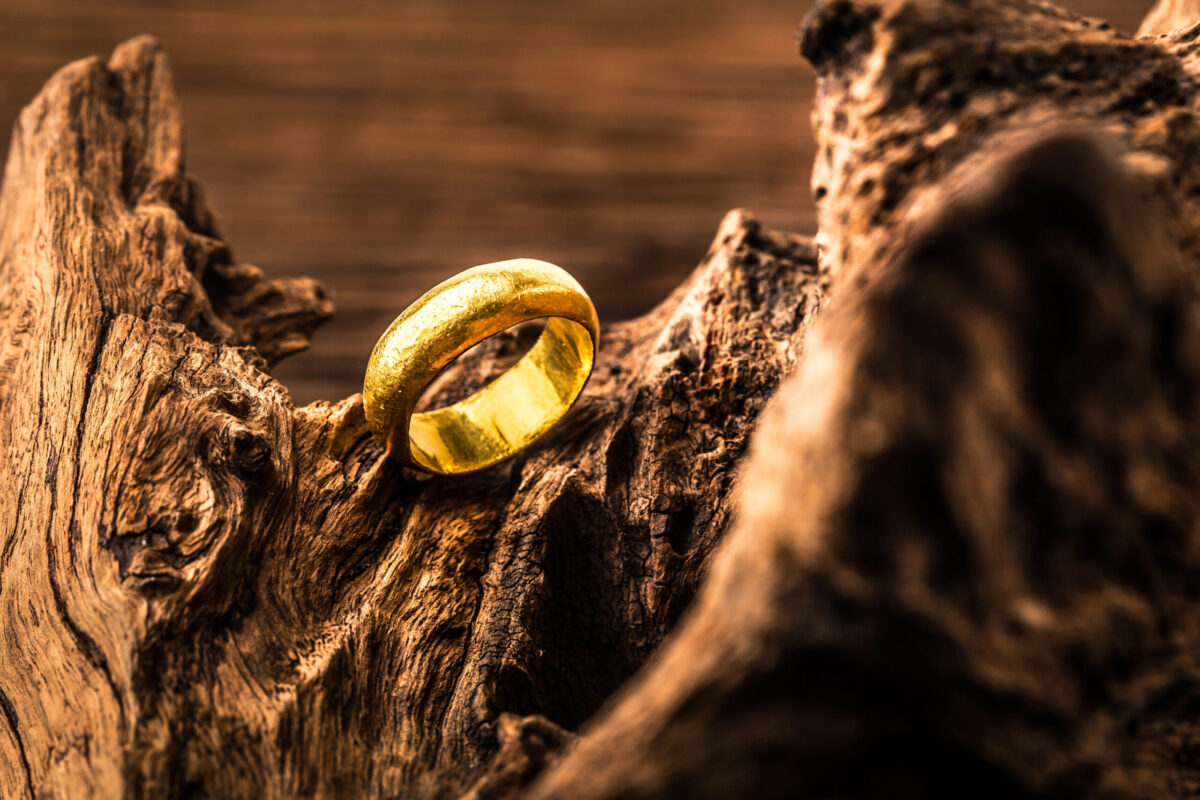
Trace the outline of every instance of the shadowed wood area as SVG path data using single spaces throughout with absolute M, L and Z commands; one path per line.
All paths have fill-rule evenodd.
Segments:
M 797 55 L 793 32 L 810 4 L 760 0 L 589 0 L 567 3 L 454 0 L 303 2 L 17 0 L 0 4 L 0 116 L 6 127 L 56 68 L 76 58 L 110 52 L 119 41 L 149 32 L 167 47 L 184 109 L 191 167 L 202 179 L 238 257 L 274 274 L 308 275 L 328 286 L 338 311 L 308 352 L 281 365 L 278 375 L 298 402 L 339 398 L 359 390 L 370 347 L 392 318 L 425 290 L 467 266 L 522 255 L 550 260 L 576 275 L 595 301 L 603 324 L 644 312 L 663 299 L 703 255 L 715 226 L 729 208 L 746 207 L 771 226 L 810 234 L 816 227 L 808 186 L 814 147 L 808 121 L 813 73 Z M 1065 5 L 1133 31 L 1146 10 L 1143 3 L 1079 0 Z

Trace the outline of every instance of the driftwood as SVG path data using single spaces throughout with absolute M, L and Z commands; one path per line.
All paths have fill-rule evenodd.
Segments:
M 797 360 L 804 324 L 818 304 L 815 250 L 809 239 L 768 233 L 744 213 L 730 214 L 703 266 L 668 300 L 645 318 L 606 327 L 595 375 L 572 415 L 530 453 L 496 469 L 452 481 L 422 478 L 387 461 L 366 429 L 359 397 L 297 409 L 267 373 L 268 363 L 298 349 L 330 309 L 319 288 L 307 281 L 272 281 L 233 260 L 196 183 L 183 170 L 179 110 L 164 57 L 150 40 L 124 44 L 107 64 L 90 59 L 60 70 L 18 122 L 0 207 L 2 444 L 10 466 L 1 474 L 4 648 L 0 648 L 0 795 L 443 796 L 458 793 L 489 772 L 479 791 L 532 778 L 541 746 L 555 750 L 649 656 L 684 610 L 733 508 L 734 469 L 765 398 Z M 519 342 L 512 335 L 460 362 L 443 385 L 481 384 Z
M 18 796 L 844 797 L 1169 796 L 1196 792 L 1200 553 L 1200 337 L 1195 280 L 1200 238 L 1195 28 L 1138 40 L 1046 5 L 1002 0 L 835 0 L 817 5 L 801 32 L 801 51 L 817 68 L 819 241 L 766 231 L 743 212 L 731 213 L 695 274 L 652 314 L 605 329 L 597 371 L 580 403 L 546 441 L 505 466 L 457 479 L 430 479 L 396 468 L 367 434 L 359 398 L 295 409 L 267 368 L 302 345 L 331 308 L 312 282 L 271 280 L 234 260 L 182 158 L 179 112 L 163 55 L 146 39 L 122 45 L 107 66 L 94 59 L 65 67 L 20 118 L 0 200 L 0 438 L 8 458 L 0 479 L 0 571 L 0 794 Z M 436 390 L 443 398 L 496 375 L 529 333 L 521 329 L 463 358 Z
M 817 4 L 801 31 L 801 51 L 818 70 L 816 196 L 827 308 L 808 339 L 800 373 L 781 387 L 758 430 L 743 480 L 740 514 L 687 621 L 660 654 L 535 788 L 534 797 L 1192 797 L 1200 788 L 1196 717 L 1200 544 L 1200 328 L 1196 313 L 1197 209 L 1196 25 L 1155 40 L 1134 39 L 1045 4 L 1000 1 L 832 0 Z

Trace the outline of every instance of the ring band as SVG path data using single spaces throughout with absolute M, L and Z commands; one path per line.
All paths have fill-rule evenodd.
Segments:
M 550 263 L 529 259 L 517 259 L 473 267 L 434 287 L 398 316 L 385 331 L 372 352 L 364 380 L 363 401 L 367 421 L 390 455 L 425 471 L 446 474 L 469 472 L 495 464 L 523 450 L 547 432 L 571 408 L 590 376 L 599 339 L 598 319 L 592 303 L 580 285 L 567 272 Z M 414 414 L 419 398 L 437 375 L 470 347 L 516 324 L 547 317 L 546 327 L 529 351 L 510 369 L 468 398 L 445 407 Z

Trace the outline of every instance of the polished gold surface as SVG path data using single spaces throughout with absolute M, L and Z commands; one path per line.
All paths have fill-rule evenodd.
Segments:
M 391 455 L 429 472 L 448 474 L 467 472 L 495 464 L 529 446 L 553 426 L 574 403 L 590 376 L 599 336 L 597 315 L 587 294 L 569 274 L 552 264 L 530 259 L 515 259 L 471 268 L 433 288 L 397 317 L 375 345 L 367 369 L 363 393 L 366 418 Z M 461 354 L 479 342 L 514 325 L 537 318 L 547 318 L 547 325 L 533 347 L 508 371 L 466 399 L 449 406 L 414 414 L 419 398 L 436 376 Z

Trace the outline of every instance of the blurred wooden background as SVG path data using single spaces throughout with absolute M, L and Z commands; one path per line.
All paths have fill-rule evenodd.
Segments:
M 775 0 L 389 0 L 5 0 L 0 6 L 0 119 L 7 128 L 56 67 L 85 55 L 108 54 L 118 42 L 144 32 L 156 35 L 168 49 L 185 112 L 191 170 L 205 183 L 239 259 L 258 264 L 274 275 L 309 274 L 327 283 L 339 310 L 308 351 L 282 364 L 277 373 L 298 402 L 340 398 L 360 390 L 363 368 L 375 339 L 393 317 L 426 289 L 467 265 L 524 255 L 557 262 L 577 276 L 595 300 L 603 323 L 643 312 L 664 297 L 702 256 L 724 211 L 747 206 L 774 227 L 810 233 L 815 226 L 807 185 L 813 149 L 808 117 L 813 75 L 796 53 L 794 31 L 809 5 Z M 1071 0 L 1066 6 L 1133 30 L 1150 4 L 1125 0 Z

